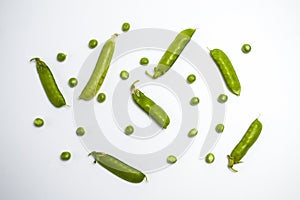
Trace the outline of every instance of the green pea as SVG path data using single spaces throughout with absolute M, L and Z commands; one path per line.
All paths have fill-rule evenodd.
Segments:
M 75 78 L 73 77 L 69 79 L 68 83 L 71 88 L 75 87 L 78 83 L 78 80 Z
M 190 74 L 189 76 L 188 74 L 187 81 L 187 82 L 191 84 L 192 83 L 196 80 L 196 76 L 194 74 Z
M 195 128 L 191 129 L 188 133 L 188 136 L 191 137 L 193 137 L 197 135 L 198 134 L 198 130 Z
M 98 41 L 95 39 L 91 39 L 88 44 L 89 48 L 93 49 L 94 48 L 98 45 Z
M 60 156 L 61 160 L 66 161 L 70 159 L 71 157 L 71 153 L 66 151 L 64 152 L 62 152 Z
M 147 65 L 149 63 L 149 59 L 145 57 L 144 57 L 140 59 L 140 64 L 143 65 Z
M 134 127 L 132 125 L 128 125 L 125 129 L 124 131 L 126 135 L 131 135 L 134 131 Z
M 169 155 L 167 158 L 167 162 L 171 164 L 173 164 L 177 162 L 177 160 L 176 156 L 172 155 Z
M 120 72 L 120 75 L 121 79 L 125 80 L 129 78 L 129 73 L 125 70 L 124 70 Z
M 106 99 L 106 95 L 103 93 L 99 93 L 97 97 L 97 101 L 100 103 L 104 102 Z
M 57 54 L 57 59 L 59 62 L 63 62 L 66 58 L 66 54 L 60 52 L 60 53 Z
M 122 31 L 127 32 L 130 28 L 130 24 L 127 22 L 126 22 L 122 24 Z
M 195 105 L 199 104 L 200 100 L 198 97 L 194 97 L 190 100 L 190 104 L 194 106 Z
M 76 134 L 79 136 L 83 136 L 85 133 L 85 129 L 82 127 L 78 127 L 76 130 Z
M 224 125 L 222 124 L 217 124 L 215 129 L 217 133 L 222 133 L 224 130 Z
M 217 100 L 218 100 L 219 103 L 224 103 L 228 100 L 228 96 L 224 94 L 220 94 Z
M 213 163 L 215 158 L 214 154 L 210 153 L 209 152 L 206 156 L 205 161 L 208 163 Z
M 36 118 L 35 120 L 34 118 L 34 124 L 36 127 L 40 127 L 44 125 L 44 120 L 40 118 Z
M 244 44 L 242 47 L 242 52 L 245 53 L 249 53 L 251 50 L 251 46 L 248 44 Z

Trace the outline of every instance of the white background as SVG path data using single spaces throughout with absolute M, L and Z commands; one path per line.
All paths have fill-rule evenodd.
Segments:
M 295 0 L 209 1 L 170 1 L 143 0 L 133 1 L 59 0 L 44 1 L 30 0 L 26 1 L 0 0 L 0 85 L 1 89 L 0 120 L 1 127 L 0 154 L 0 199 L 7 200 L 29 199 L 34 200 L 49 199 L 133 199 L 300 199 L 297 189 L 300 183 L 298 116 L 299 111 L 298 102 L 299 71 L 298 63 L 300 8 L 299 2 Z M 82 64 L 91 52 L 87 47 L 88 39 L 95 38 L 100 42 L 106 40 L 112 33 L 121 31 L 120 27 L 124 21 L 130 22 L 132 29 L 147 28 L 161 28 L 179 31 L 188 27 L 198 28 L 192 39 L 204 47 L 221 48 L 231 57 L 242 84 L 242 93 L 240 97 L 229 96 L 226 119 L 226 129 L 214 152 L 216 159 L 214 163 L 209 165 L 197 158 L 205 135 L 200 135 L 186 154 L 173 166 L 159 172 L 150 174 L 149 182 L 136 185 L 125 182 L 99 167 L 92 164 L 78 138 L 74 134 L 76 127 L 73 117 L 72 108 L 54 109 L 45 98 L 33 63 L 29 63 L 30 58 L 39 56 L 55 67 L 51 68 L 68 102 L 72 102 L 73 92 L 66 83 L 69 77 L 77 75 Z M 227 155 L 239 140 L 250 124 L 259 115 L 264 126 L 260 137 L 244 159 L 244 163 L 236 166 L 238 173 L 233 173 L 227 169 Z M 45 118 L 45 126 L 40 129 L 35 128 L 32 124 L 33 119 L 38 116 Z M 73 153 L 71 160 L 67 162 L 60 161 L 59 156 L 62 150 L 68 150 Z M 67 62 L 59 63 L 54 59 L 58 51 L 68 52 Z M 243 43 L 250 43 L 252 47 L 251 54 L 244 55 L 240 49 Z

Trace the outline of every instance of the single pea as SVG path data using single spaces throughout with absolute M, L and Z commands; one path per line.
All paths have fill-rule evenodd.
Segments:
M 134 127 L 132 125 L 128 125 L 125 129 L 124 131 L 126 135 L 131 135 L 134 131 Z
M 191 129 L 188 133 L 188 136 L 191 137 L 193 137 L 197 135 L 198 134 L 198 130 L 195 128 Z
M 120 75 L 121 79 L 125 80 L 129 78 L 129 73 L 125 70 L 124 70 L 120 72 Z
M 64 152 L 62 152 L 60 156 L 61 160 L 66 161 L 70 159 L 71 157 L 71 153 L 66 151 Z
M 224 94 L 220 94 L 217 100 L 218 100 L 219 103 L 224 103 L 228 100 L 228 96 Z
M 99 93 L 97 97 L 97 101 L 100 103 L 104 102 L 106 98 L 106 95 L 103 93 Z
M 98 45 L 98 41 L 95 39 L 91 39 L 88 44 L 89 48 L 93 49 L 94 48 Z
M 78 83 L 78 80 L 75 78 L 73 77 L 69 79 L 68 83 L 71 88 L 75 87 Z
M 36 127 L 40 127 L 44 125 L 44 120 L 40 118 L 36 118 L 35 120 L 34 118 L 34 124 Z
M 210 153 L 209 152 L 206 156 L 205 161 L 208 163 L 213 163 L 215 158 L 214 154 Z
M 143 65 L 147 65 L 149 63 L 149 59 L 145 57 L 144 57 L 140 59 L 140 64 Z
M 130 28 L 130 24 L 127 22 L 126 22 L 122 24 L 122 31 L 127 32 Z
M 66 58 L 66 54 L 60 52 L 60 53 L 57 54 L 57 59 L 59 62 L 63 62 Z
M 167 162 L 171 164 L 173 164 L 177 162 L 177 160 L 176 156 L 172 155 L 169 155 L 167 158 Z
M 78 127 L 76 130 L 76 134 L 79 136 L 83 136 L 85 133 L 85 129 L 82 127 Z
M 198 97 L 193 97 L 192 99 L 191 97 L 190 104 L 194 106 L 195 105 L 199 104 L 200 100 Z
M 217 124 L 215 129 L 217 133 L 222 133 L 224 130 L 224 125 L 222 124 Z
M 187 82 L 191 84 L 192 83 L 196 80 L 196 76 L 194 74 L 190 74 L 189 76 L 188 74 L 187 81 Z
M 249 53 L 251 50 L 251 46 L 248 44 L 244 44 L 242 47 L 242 52 L 245 53 Z

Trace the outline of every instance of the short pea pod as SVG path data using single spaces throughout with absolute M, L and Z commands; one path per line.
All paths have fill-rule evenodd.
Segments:
M 165 129 L 166 129 L 170 122 L 170 119 L 167 113 L 158 105 L 148 97 L 142 93 L 139 89 L 136 89 L 134 85 L 134 84 L 139 81 L 135 81 L 132 85 L 131 87 L 132 97 L 135 103 L 145 112 L 153 119 L 162 127 Z
M 110 65 L 113 55 L 115 47 L 115 41 L 114 41 L 118 34 L 114 34 L 111 38 L 106 41 L 99 55 L 97 62 L 90 78 L 85 87 L 81 93 L 79 97 L 79 99 L 90 100 L 96 95 L 104 81 L 106 75 Z
M 251 124 L 246 132 L 240 141 L 235 147 L 232 151 L 230 155 L 226 156 L 228 157 L 228 167 L 235 172 L 237 172 L 237 170 L 233 169 L 233 165 L 236 164 L 241 163 L 241 159 L 242 159 L 250 148 L 255 142 L 259 136 L 262 130 L 262 123 L 257 119 L 255 119 Z
M 53 105 L 58 108 L 63 106 L 66 105 L 66 102 L 64 98 L 57 85 L 53 75 L 50 69 L 46 64 L 46 63 L 41 60 L 39 59 L 41 58 L 33 58 L 29 61 L 33 61 L 33 59 L 36 63 L 36 68 L 42 85 L 47 96 L 49 100 L 52 104 Z
M 166 51 L 161 58 L 158 65 L 154 68 L 154 74 L 152 75 L 147 72 L 146 73 L 146 74 L 154 79 L 155 79 L 161 76 L 167 72 L 173 65 L 191 39 L 191 38 L 196 30 L 197 29 L 185 29 L 179 33 L 169 46 Z
M 212 49 L 214 50 L 210 50 L 210 54 L 213 59 L 218 67 L 228 88 L 232 93 L 238 96 L 240 95 L 241 90 L 241 86 L 239 80 L 231 62 L 227 55 L 221 50 L 219 49 Z
M 143 181 L 144 179 L 148 180 L 145 174 L 129 165 L 123 162 L 111 155 L 102 152 L 98 152 L 94 151 L 89 154 L 89 156 L 92 155 L 95 160 L 94 162 L 99 164 L 106 169 L 117 176 L 129 182 L 134 183 L 139 183 Z

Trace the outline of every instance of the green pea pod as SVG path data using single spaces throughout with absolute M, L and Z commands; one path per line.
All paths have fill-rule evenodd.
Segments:
M 250 148 L 255 142 L 259 136 L 262 130 L 262 123 L 257 119 L 255 119 L 251 124 L 246 132 L 240 141 L 235 147 L 232 151 L 230 155 L 226 156 L 228 157 L 228 167 L 232 170 L 236 172 L 238 171 L 234 169 L 233 170 L 233 165 L 236 164 L 241 163 L 241 160 L 245 155 Z
M 65 105 L 66 105 L 65 99 L 64 98 L 57 85 L 53 75 L 51 71 L 45 62 L 44 62 L 38 58 L 33 58 L 29 61 L 33 61 L 33 59 L 36 63 L 36 68 L 41 82 L 45 92 L 50 102 L 56 107 L 61 107 Z
M 115 47 L 115 39 L 118 35 L 119 34 L 114 34 L 110 39 L 106 41 L 99 55 L 96 65 L 90 78 L 85 87 L 81 93 L 79 97 L 79 99 L 90 100 L 96 95 L 100 88 L 102 84 L 103 83 L 108 70 L 112 59 Z
M 163 55 L 159 62 L 159 63 L 154 69 L 154 75 L 149 74 L 146 70 L 146 74 L 152 78 L 155 79 L 161 76 L 167 72 L 173 65 L 183 50 L 189 42 L 191 38 L 196 30 L 197 29 L 185 29 L 179 33 L 169 46 L 166 51 Z
M 234 94 L 238 96 L 240 95 L 241 90 L 241 86 L 239 80 L 231 62 L 227 55 L 221 50 L 219 49 L 212 49 L 214 50 L 210 50 L 210 54 L 213 59 L 217 65 L 220 71 L 229 90 Z
M 134 84 L 139 81 L 135 81 L 132 85 L 131 88 L 132 96 L 135 103 L 145 112 L 153 119 L 162 127 L 165 129 L 166 129 L 170 122 L 170 119 L 166 112 L 158 105 L 153 101 L 145 95 L 139 90 L 135 88 Z
M 88 156 L 92 155 L 95 160 L 94 163 L 97 163 L 112 173 L 126 181 L 133 183 L 139 183 L 143 181 L 144 179 L 148 180 L 145 174 L 138 170 L 134 168 L 114 157 L 106 153 L 93 151 Z

